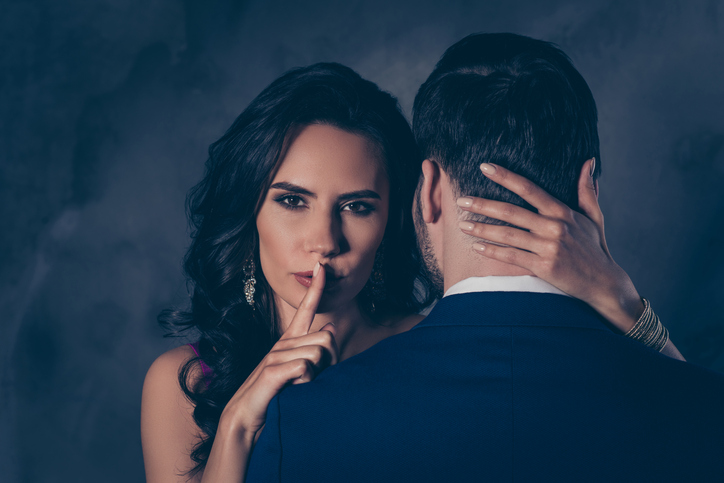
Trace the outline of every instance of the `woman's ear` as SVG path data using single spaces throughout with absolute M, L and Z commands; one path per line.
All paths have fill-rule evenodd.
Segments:
M 435 162 L 427 159 L 422 162 L 422 175 L 423 179 L 419 199 L 422 216 L 425 223 L 435 223 L 439 219 L 442 207 L 441 171 L 440 166 Z

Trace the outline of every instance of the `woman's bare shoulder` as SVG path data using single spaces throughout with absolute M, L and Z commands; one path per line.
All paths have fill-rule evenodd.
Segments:
M 200 431 L 193 419 L 194 406 L 182 391 L 178 377 L 180 370 L 195 354 L 191 346 L 185 345 L 166 351 L 154 361 L 148 371 L 143 386 L 141 414 L 141 434 L 147 480 L 156 482 L 175 481 L 170 478 L 191 468 L 193 464 L 189 455 L 195 444 L 199 441 Z M 194 369 L 190 377 L 197 377 Z
M 184 365 L 196 355 L 189 345 L 184 345 L 168 351 L 159 356 L 151 365 L 145 377 L 142 396 L 142 424 L 143 422 L 144 411 L 154 413 L 158 410 L 169 407 L 168 404 L 173 403 L 173 407 L 178 409 L 176 416 L 183 415 L 185 420 L 193 410 L 193 406 L 183 392 L 179 382 L 179 373 Z M 193 369 L 189 377 L 193 378 L 197 377 L 195 373 L 201 371 Z
M 184 393 L 179 382 L 179 374 L 186 363 L 197 355 L 189 345 L 185 344 L 170 350 L 160 355 L 151 365 L 146 375 L 143 387 L 142 408 L 162 406 L 172 402 L 186 414 L 193 410 L 193 406 Z M 193 388 L 202 376 L 202 372 L 199 366 L 192 366 L 189 372 L 188 387 Z
M 193 349 L 187 344 L 169 350 L 162 354 L 153 362 L 148 371 L 146 376 L 146 380 L 151 379 L 151 382 L 160 383 L 170 379 L 177 381 L 179 372 L 183 365 L 195 356 Z

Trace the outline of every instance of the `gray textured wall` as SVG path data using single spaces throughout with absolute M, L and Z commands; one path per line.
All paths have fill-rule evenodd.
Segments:
M 408 114 L 417 88 L 446 47 L 472 31 L 512 31 L 556 42 L 569 54 L 588 81 L 599 104 L 604 174 L 601 198 L 611 250 L 644 295 L 650 297 L 685 356 L 702 365 L 724 372 L 724 297 L 720 297 L 724 274 L 724 116 L 724 5 L 719 1 L 450 1 L 446 2 L 373 0 L 337 2 L 250 1 L 152 0 L 1 1 L 0 8 L 0 307 L 0 467 L 3 481 L 135 481 L 143 478 L 139 431 L 139 405 L 143 376 L 152 359 L 175 343 L 162 339 L 154 316 L 186 294 L 179 264 L 188 240 L 183 208 L 184 194 L 200 177 L 206 149 L 264 86 L 288 68 L 320 61 L 342 61 L 398 96 Z

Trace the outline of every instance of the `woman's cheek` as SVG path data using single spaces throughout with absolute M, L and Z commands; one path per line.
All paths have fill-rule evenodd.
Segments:
M 285 224 L 266 216 L 262 217 L 260 216 L 257 221 L 257 229 L 259 236 L 259 254 L 263 272 L 265 277 L 270 284 L 273 290 L 279 291 L 280 287 L 290 270 L 292 268 L 288 260 L 293 257 L 292 250 L 294 243 L 295 230 Z M 266 215 L 270 215 L 267 213 L 259 213 Z
M 357 268 L 362 285 L 367 281 L 372 271 L 377 250 L 383 240 L 386 217 L 379 217 L 368 224 L 361 224 L 355 232 L 349 234 L 348 238 L 354 245 L 353 251 L 357 253 Z

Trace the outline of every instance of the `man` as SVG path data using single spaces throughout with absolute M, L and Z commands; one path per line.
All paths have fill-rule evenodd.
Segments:
M 503 166 L 527 177 L 573 208 L 577 205 L 577 181 L 587 159 L 599 159 L 596 106 L 585 82 L 564 54 L 548 43 L 510 34 L 471 35 L 449 49 L 416 96 L 413 127 L 424 157 L 415 209 L 419 235 L 431 275 L 444 285 L 445 295 L 421 324 L 323 372 L 314 382 L 289 388 L 271 402 L 265 428 L 252 455 L 247 482 L 260 481 L 711 481 L 724 479 L 724 376 L 669 358 L 612 332 L 588 306 L 567 296 L 518 267 L 482 257 L 470 249 L 470 238 L 459 230 L 459 221 L 467 219 L 456 203 L 461 196 L 472 195 L 524 204 L 520 199 L 491 183 L 478 170 L 482 162 Z

